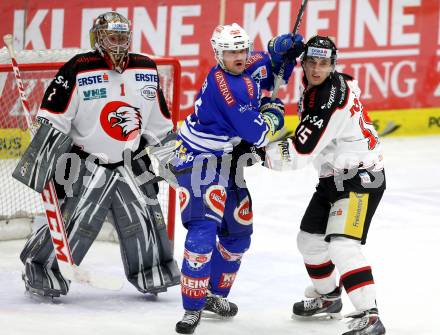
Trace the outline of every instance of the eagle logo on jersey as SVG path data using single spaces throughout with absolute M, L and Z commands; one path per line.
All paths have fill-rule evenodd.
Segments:
M 120 141 L 128 141 L 133 139 L 138 136 L 142 125 L 142 116 L 139 108 L 130 105 L 124 102 L 116 101 L 112 101 L 105 105 L 100 116 L 101 125 L 106 133 L 113 138 Z
M 127 137 L 131 133 L 139 129 L 141 121 L 141 116 L 139 108 L 128 106 L 121 106 L 114 111 L 108 114 L 107 118 L 112 127 L 120 127 L 122 132 L 123 136 Z

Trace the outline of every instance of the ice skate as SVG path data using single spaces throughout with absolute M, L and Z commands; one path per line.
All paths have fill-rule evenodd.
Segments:
M 34 295 L 51 298 L 59 297 L 61 295 L 66 295 L 69 289 L 69 281 L 65 280 L 58 270 L 48 269 L 40 264 L 32 262 L 27 262 L 22 277 L 25 285 L 26 291 Z
M 201 311 L 192 311 L 186 310 L 182 319 L 182 320 L 177 323 L 175 329 L 177 333 L 184 334 L 193 334 L 195 329 L 199 323 L 201 318 Z
M 342 308 L 341 292 L 338 286 L 335 290 L 327 294 L 318 294 L 315 290 L 316 296 L 312 297 L 309 295 L 306 296 L 310 298 L 294 304 L 293 307 L 293 317 L 306 317 L 321 318 L 325 318 L 329 317 L 333 319 L 342 319 L 340 312 Z
M 369 310 L 361 312 L 355 312 L 345 316 L 353 319 L 348 322 L 348 328 L 351 330 L 342 334 L 344 335 L 381 335 L 386 333 L 385 329 L 378 315 L 378 310 L 375 308 Z
M 237 313 L 238 309 L 237 305 L 233 303 L 228 301 L 228 299 L 218 295 L 214 295 L 210 293 L 208 293 L 205 304 L 203 312 L 203 316 L 209 318 L 213 318 L 217 317 L 224 318 L 230 318 L 234 317 Z

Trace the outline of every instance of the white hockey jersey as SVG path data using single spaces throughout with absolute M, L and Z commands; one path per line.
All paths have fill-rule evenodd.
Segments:
M 129 54 L 129 61 L 126 69 L 122 74 L 109 69 L 102 57 L 96 51 L 83 54 L 79 54 L 62 66 L 46 91 L 37 117 L 47 122 L 73 139 L 75 145 L 87 153 L 93 154 L 101 159 L 103 163 L 117 163 L 123 160 L 123 150 L 128 149 L 134 151 L 138 149 L 141 136 L 145 137 L 150 144 L 154 144 L 165 137 L 168 132 L 172 130 L 173 126 L 169 112 L 159 84 L 159 77 L 155 62 L 146 56 L 137 54 Z
M 293 137 L 285 141 L 278 141 L 270 144 L 266 149 L 266 167 L 278 170 L 302 168 L 312 161 L 319 172 L 320 177 L 325 177 L 333 175 L 344 169 L 361 168 L 379 170 L 383 169 L 383 161 L 380 142 L 376 131 L 365 109 L 360 101 L 360 91 L 357 81 L 345 74 L 334 72 L 320 85 L 305 89 L 305 81 L 303 85 L 298 114 L 301 119 Z

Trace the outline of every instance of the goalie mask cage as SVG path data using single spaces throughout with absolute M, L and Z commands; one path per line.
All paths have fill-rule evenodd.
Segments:
M 46 222 L 40 195 L 11 177 L 12 172 L 30 142 L 30 136 L 22 108 L 7 48 L 1 48 L 0 53 L 0 240 L 7 240 L 25 238 L 30 235 L 32 229 Z M 16 57 L 30 107 L 33 121 L 37 112 L 45 91 L 58 70 L 62 65 L 76 54 L 90 51 L 79 49 L 63 49 L 61 50 L 24 50 L 16 53 Z M 176 58 L 151 57 L 156 62 L 164 95 L 172 115 L 173 122 L 176 127 L 179 116 L 180 79 L 181 71 L 180 64 Z M 175 192 L 166 182 L 159 182 L 160 189 L 158 197 L 167 225 L 169 239 L 174 240 L 175 206 Z M 105 223 L 98 239 L 116 241 L 116 234 L 109 224 Z

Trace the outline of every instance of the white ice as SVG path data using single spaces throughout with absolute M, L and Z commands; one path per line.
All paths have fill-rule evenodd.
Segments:
M 440 305 L 440 225 L 438 212 L 440 208 L 440 136 L 415 138 L 385 138 L 384 145 L 388 188 L 374 218 L 364 251 L 372 266 L 377 289 L 378 306 L 388 334 L 403 335 L 429 335 L 440 334 L 440 322 L 437 309 Z M 309 283 L 304 266 L 296 247 L 296 236 L 301 218 L 312 194 L 317 180 L 316 173 L 311 167 L 300 171 L 281 173 L 270 171 L 260 167 L 252 167 L 247 170 L 247 181 L 253 197 L 254 221 L 253 243 L 245 256 L 230 299 L 239 305 L 239 314 L 230 321 L 202 320 L 195 334 L 252 334 L 327 335 L 340 334 L 346 329 L 343 321 L 300 321 L 290 319 L 292 304 L 302 297 L 304 289 Z M 179 287 L 174 287 L 156 297 L 140 294 L 128 283 L 118 292 L 100 290 L 77 284 L 72 286 L 68 295 L 59 299 L 57 303 L 35 301 L 25 294 L 21 276 L 22 265 L 17 257 L 25 241 L 0 242 L 0 334 L 39 334 L 44 335 L 59 334 L 130 335 L 138 334 L 149 335 L 174 334 L 174 325 L 182 316 Z M 96 242 L 82 264 L 86 267 L 123 276 L 118 246 L 112 243 Z M 180 263 L 182 257 L 185 232 L 178 221 L 176 225 L 175 255 Z M 352 307 L 345 294 L 343 313 L 351 313 Z

